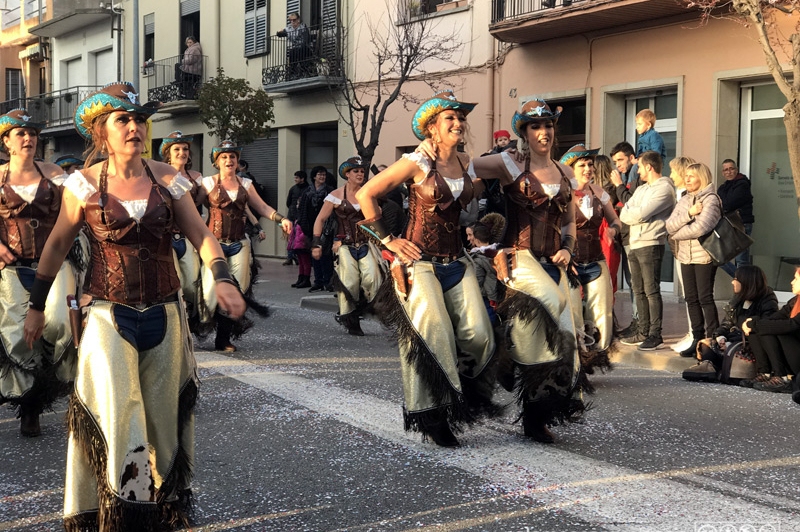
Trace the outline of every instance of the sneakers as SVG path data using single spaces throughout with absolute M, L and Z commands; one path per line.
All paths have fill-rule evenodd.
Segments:
M 628 335 L 627 337 L 623 336 L 620 341 L 622 344 L 627 345 L 637 346 L 643 342 L 647 337 L 640 333 L 633 333 L 632 335 Z
M 682 352 L 689 348 L 694 342 L 694 338 L 692 332 L 690 331 L 683 337 L 674 345 L 672 346 L 672 350 L 678 353 Z
M 617 334 L 619 338 L 624 339 L 636 335 L 638 331 L 638 320 L 634 319 L 629 325 L 629 326 L 619 331 Z
M 784 377 L 775 376 L 765 382 L 757 382 L 753 384 L 753 388 L 760 391 L 765 391 L 777 393 L 792 393 L 792 381 Z
M 696 381 L 717 382 L 717 372 L 710 360 L 704 360 L 686 369 L 682 374 L 683 378 L 687 380 Z
M 770 375 L 761 373 L 756 376 L 755 378 L 751 379 L 744 379 L 739 382 L 739 386 L 749 388 L 753 388 L 756 383 L 762 383 L 766 382 L 770 380 Z
M 325 290 L 325 286 L 321 284 L 314 284 L 309 290 L 309 292 L 314 292 L 323 291 Z
M 663 340 L 661 336 L 650 335 L 640 343 L 638 347 L 639 350 L 649 351 L 658 349 L 664 346 Z

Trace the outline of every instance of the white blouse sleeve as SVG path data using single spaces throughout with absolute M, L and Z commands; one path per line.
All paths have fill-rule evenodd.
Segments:
M 337 206 L 341 205 L 342 201 L 342 200 L 334 196 L 333 194 L 329 193 L 324 199 L 324 201 L 326 201 L 333 204 L 333 205 Z
M 251 187 L 252 184 L 252 180 L 248 178 L 241 178 L 243 188 L 247 191 L 249 191 Z
M 202 187 L 208 192 L 212 191 L 216 185 L 216 182 L 213 176 L 206 176 L 202 177 L 200 182 Z
M 471 179 L 473 179 L 473 180 L 477 178 L 477 176 L 474 169 L 474 163 L 471 159 L 467 169 L 467 172 Z
M 167 187 L 170 194 L 174 200 L 179 200 L 184 194 L 192 189 L 192 185 L 191 181 L 180 173 L 178 173 Z
M 510 154 L 504 151 L 500 154 L 508 172 L 512 178 L 512 179 L 516 180 L 522 172 L 517 165 Z
M 601 196 L 600 195 L 600 200 L 601 204 L 605 205 L 605 204 L 609 203 L 610 199 L 610 195 L 605 191 L 604 190 Z
M 65 173 L 58 176 L 49 178 L 50 181 L 57 186 L 63 186 L 66 180 L 69 176 L 69 175 Z
M 69 190 L 79 200 L 84 203 L 85 203 L 92 194 L 98 191 L 92 184 L 87 181 L 80 171 L 75 171 L 64 181 L 64 187 Z
M 426 174 L 430 173 L 431 167 L 431 161 L 426 157 L 423 154 L 416 152 L 404 154 L 402 157 L 407 159 L 417 164 L 422 171 Z

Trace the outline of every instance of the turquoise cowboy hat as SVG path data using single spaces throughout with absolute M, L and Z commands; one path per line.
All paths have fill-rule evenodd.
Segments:
M 422 103 L 414 115 L 412 122 L 412 129 L 416 137 L 420 140 L 425 140 L 425 125 L 430 118 L 447 109 L 454 109 L 463 111 L 465 115 L 472 111 L 477 104 L 473 103 L 460 102 L 456 98 L 452 90 L 447 89 L 436 93 L 433 97 Z
M 523 138 L 523 129 L 529 123 L 538 120 L 552 120 L 556 122 L 560 116 L 562 111 L 562 107 L 557 107 L 555 114 L 545 101 L 540 99 L 535 99 L 525 102 L 522 106 L 520 110 L 515 113 L 512 119 L 512 130 L 518 137 Z
M 584 144 L 577 144 L 573 146 L 561 157 L 560 162 L 571 167 L 577 160 L 585 158 L 594 158 L 599 153 L 600 149 L 587 149 Z
M 163 139 L 159 148 L 159 152 L 162 160 L 166 160 L 166 155 L 171 146 L 175 144 L 186 144 L 190 146 L 194 137 L 187 135 L 183 135 L 181 131 L 173 131 L 168 136 Z
M 92 124 L 98 116 L 115 111 L 126 111 L 151 116 L 162 106 L 161 102 L 152 101 L 142 105 L 139 100 L 139 95 L 132 84 L 128 82 L 113 82 L 88 96 L 77 105 L 74 117 L 74 124 L 80 135 L 87 139 L 91 138 L 91 132 Z
M 210 157 L 212 164 L 215 164 L 220 154 L 225 153 L 236 153 L 239 158 L 241 155 L 242 148 L 237 146 L 230 140 L 224 140 L 221 144 L 213 148 L 211 152 Z
M 361 157 L 358 156 L 349 158 L 340 165 L 338 170 L 339 176 L 343 179 L 347 179 L 346 173 L 354 168 L 364 168 L 366 174 L 367 164 Z
M 59 157 L 53 163 L 64 169 L 70 166 L 75 165 L 83 165 L 85 161 L 78 158 L 71 154 L 67 154 Z
M 32 121 L 32 117 L 27 112 L 24 108 L 16 108 L 3 115 L 0 115 L 0 137 L 4 136 L 11 130 L 17 128 L 30 128 L 35 129 L 38 134 L 44 126 L 44 124 Z

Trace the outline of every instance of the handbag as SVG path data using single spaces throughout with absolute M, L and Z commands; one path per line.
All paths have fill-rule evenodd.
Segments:
M 754 240 L 746 234 L 738 214 L 725 215 L 722 211 L 721 199 L 719 205 L 721 213 L 720 219 L 712 231 L 698 238 L 699 243 L 709 254 L 714 264 L 719 266 L 728 262 L 751 246 Z

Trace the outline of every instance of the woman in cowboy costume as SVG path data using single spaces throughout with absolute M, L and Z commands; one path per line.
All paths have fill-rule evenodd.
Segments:
M 67 155 L 64 155 L 57 158 L 54 163 L 62 168 L 64 173 L 68 175 L 79 169 L 84 165 L 84 161 L 78 158 L 71 154 Z
M 64 172 L 59 165 L 33 161 L 42 124 L 34 123 L 24 109 L 15 109 L 0 117 L 0 134 L 3 149 L 9 154 L 9 162 L 0 166 L 0 403 L 10 403 L 16 410 L 22 435 L 32 437 L 41 435 L 39 416 L 60 395 L 66 395 L 73 377 L 76 352 L 69 323 L 66 296 L 76 294 L 77 269 L 68 262 L 62 262 L 56 270 L 54 286 L 48 304 L 48 324 L 42 338 L 29 347 L 23 339 L 23 324 L 28 308 L 29 293 L 46 240 L 57 219 L 61 204 Z
M 24 331 L 30 346 L 48 325 L 49 302 L 46 297 L 65 255 L 80 228 L 86 225 L 90 243 L 90 260 L 81 303 L 86 341 L 80 343 L 75 385 L 68 412 L 69 435 L 63 523 L 67 531 L 104 530 L 162 530 L 187 525 L 194 460 L 194 406 L 197 394 L 196 366 L 182 302 L 177 298 L 180 286 L 172 251 L 172 227 L 176 224 L 215 272 L 217 297 L 221 306 L 233 319 L 244 313 L 245 304 L 231 277 L 218 242 L 202 222 L 189 194 L 191 182 L 165 163 L 143 160 L 148 119 L 161 105 L 141 105 L 133 85 L 117 81 L 86 97 L 76 108 L 75 125 L 79 133 L 92 142 L 86 168 L 71 175 L 65 183 L 61 212 L 44 249 L 33 286 Z M 109 156 L 104 162 L 94 163 L 99 152 Z
M 203 177 L 201 184 L 201 193 L 205 198 L 205 204 L 209 211 L 208 227 L 221 244 L 230 270 L 247 299 L 248 305 L 266 316 L 267 310 L 252 299 L 251 244 L 245 233 L 246 206 L 249 206 L 255 213 L 276 222 L 288 236 L 292 229 L 292 222 L 263 201 L 252 188 L 252 180 L 237 176 L 238 164 L 241 148 L 227 140 L 212 149 L 211 162 L 220 171 L 216 175 Z M 215 311 L 217 307 L 213 276 L 210 269 L 204 267 L 202 275 L 204 304 L 201 308 L 201 321 L 208 323 L 214 320 L 216 327 L 215 350 L 233 353 L 236 349 L 230 338 L 242 335 L 252 324 L 246 317 L 236 321 Z
M 555 112 L 542 100 L 530 100 L 512 117 L 512 130 L 520 139 L 519 150 L 474 159 L 468 174 L 483 179 L 499 179 L 503 188 L 507 206 L 507 223 L 505 236 L 495 262 L 498 276 L 507 286 L 506 297 L 496 310 L 506 324 L 502 347 L 505 354 L 498 379 L 508 390 L 515 385 L 518 401 L 522 407 L 522 419 L 525 435 L 539 442 L 552 444 L 554 437 L 547 426 L 574 418 L 585 409 L 578 384 L 580 364 L 566 272 L 575 250 L 575 209 L 572 201 L 574 180 L 571 168 L 553 160 L 551 154 L 555 140 L 554 126 L 562 111 L 559 107 Z M 426 153 L 434 152 L 436 147 L 425 141 L 417 148 Z
M 338 258 L 333 284 L 337 292 L 339 307 L 337 319 L 351 335 L 364 336 L 359 321 L 364 309 L 372 303 L 383 280 L 384 275 L 383 262 L 378 249 L 370 243 L 367 234 L 357 229 L 357 222 L 365 219 L 355 196 L 365 182 L 367 166 L 360 157 L 351 157 L 341 164 L 338 170 L 339 176 L 346 181 L 345 185 L 328 194 L 314 224 L 312 246 L 312 256 L 319 261 L 322 254 L 322 245 L 321 238 L 324 224 L 331 214 L 335 214 L 338 222 L 338 228 L 333 246 L 333 252 Z
M 605 239 L 608 245 L 612 245 L 620 231 L 621 225 L 609 195 L 601 186 L 594 184 L 594 159 L 600 149 L 588 149 L 581 143 L 569 149 L 559 161 L 572 168 L 577 185 L 573 195 L 576 224 L 576 245 L 571 267 L 577 275 L 578 286 L 571 288 L 573 316 L 581 350 L 581 364 L 584 372 L 591 374 L 595 368 L 610 369 L 611 365 L 607 354 L 612 340 L 613 328 L 613 291 L 610 274 L 603 251 L 601 239 Z M 608 228 L 601 234 L 600 230 L 605 219 Z M 592 324 L 592 330 L 586 331 L 586 324 Z M 594 339 L 595 330 L 598 337 Z
M 173 235 L 173 247 L 177 261 L 177 267 L 184 299 L 186 303 L 190 324 L 194 322 L 197 316 L 199 298 L 201 298 L 200 261 L 199 255 L 195 249 L 182 233 L 175 231 Z M 174 131 L 162 140 L 159 151 L 162 160 L 174 168 L 176 172 L 189 179 L 192 185 L 190 194 L 200 213 L 203 204 L 198 201 L 200 190 L 201 173 L 191 170 L 192 163 L 190 150 L 193 137 L 184 135 L 179 131 Z
M 363 186 L 356 196 L 365 218 L 359 225 L 395 255 L 392 271 L 393 287 L 389 287 L 386 308 L 377 308 L 383 323 L 392 328 L 399 344 L 405 401 L 404 414 L 406 429 L 421 431 L 441 446 L 458 446 L 459 442 L 453 433 L 464 422 L 473 421 L 477 415 L 497 413 L 491 401 L 494 382 L 488 369 L 495 347 L 491 324 L 486 312 L 471 260 L 465 253 L 461 241 L 459 213 L 483 189 L 465 173 L 470 157 L 456 150 L 467 138 L 466 116 L 476 105 L 457 101 L 452 91 L 444 91 L 423 103 L 415 114 L 411 126 L 418 139 L 431 139 L 439 148 L 432 159 L 418 153 L 406 155 Z M 409 220 L 403 238 L 393 238 L 381 214 L 377 200 L 405 182 L 409 189 Z

